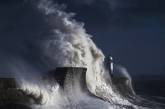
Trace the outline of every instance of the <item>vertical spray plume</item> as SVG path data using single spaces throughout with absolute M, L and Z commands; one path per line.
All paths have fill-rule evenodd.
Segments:
M 91 35 L 87 34 L 84 28 L 82 23 L 77 22 L 71 18 L 74 14 L 68 14 L 59 9 L 59 5 L 54 5 L 49 1 L 45 0 L 40 2 L 38 6 L 45 16 L 47 22 L 50 27 L 50 30 L 52 35 L 42 42 L 43 50 L 43 56 L 46 62 L 49 64 L 53 65 L 53 67 L 63 66 L 72 67 L 87 67 L 88 71 L 87 75 L 87 79 L 89 82 L 88 86 L 94 94 L 97 85 L 93 85 L 95 84 L 97 79 L 98 79 L 97 74 L 101 75 L 104 71 L 103 64 L 104 59 L 104 55 L 102 53 L 95 45 L 91 39 Z
M 102 99 L 109 101 L 110 104 L 114 104 L 114 107 L 118 108 L 122 106 L 122 105 L 126 106 L 132 106 L 132 104 L 125 99 L 124 99 L 118 94 L 113 91 L 112 84 L 107 82 L 108 79 L 111 80 L 111 78 L 107 70 L 104 65 L 104 56 L 100 49 L 98 49 L 92 40 L 92 36 L 88 34 L 84 28 L 84 24 L 77 21 L 73 19 L 74 13 L 67 13 L 63 11 L 64 5 L 59 6 L 58 4 L 54 4 L 52 1 L 46 0 L 40 0 L 37 4 L 37 10 L 42 14 L 45 23 L 48 27 L 48 32 L 45 36 L 41 36 L 41 39 L 37 40 L 37 44 L 39 44 L 40 50 L 40 56 L 43 63 L 49 67 L 49 69 L 53 69 L 57 67 L 87 67 L 86 79 L 87 87 L 90 92 L 94 95 Z M 46 109 L 52 109 L 57 108 L 61 109 L 61 105 L 66 105 L 64 106 L 70 105 L 73 99 L 68 99 L 68 95 L 65 93 L 56 85 L 52 88 L 50 88 L 44 83 L 40 81 L 36 84 L 31 83 L 22 80 L 22 88 L 29 90 L 35 93 L 41 93 L 43 96 L 43 102 L 44 108 L 49 107 Z M 86 96 L 79 99 L 74 100 L 74 101 L 82 99 L 91 100 Z M 103 77 L 107 76 L 106 79 Z
M 4 55 L 7 59 L 2 63 L 6 65 L 5 71 L 8 68 L 10 72 L 14 72 L 14 75 L 19 84 L 19 88 L 13 86 L 13 90 L 17 92 L 21 95 L 27 95 L 20 98 L 28 98 L 28 106 L 31 105 L 36 109 L 136 109 L 136 106 L 129 102 L 134 94 L 131 85 L 131 79 L 125 69 L 118 67 L 116 72 L 115 69 L 115 65 L 112 80 L 111 79 L 112 74 L 109 74 L 108 70 L 104 64 L 104 56 L 102 52 L 96 46 L 92 40 L 92 36 L 87 33 L 83 26 L 84 24 L 77 21 L 73 19 L 74 13 L 67 13 L 64 11 L 65 5 L 59 5 L 55 4 L 51 1 L 47 0 L 43 0 L 37 1 L 37 0 L 30 3 L 34 8 L 30 6 L 34 12 L 32 15 L 32 20 L 36 13 L 36 19 L 39 20 L 34 27 L 40 27 L 35 30 L 40 30 L 38 34 L 36 31 L 36 33 L 30 31 L 31 34 L 25 35 L 20 35 L 25 37 L 14 38 L 11 42 L 17 43 L 14 41 L 18 39 L 19 44 L 11 48 L 18 48 L 12 52 L 16 55 L 11 54 L 10 53 L 11 57 Z M 49 76 L 49 71 L 54 71 L 56 67 L 60 67 L 64 70 L 64 66 L 67 69 L 63 77 L 62 81 L 63 89 L 61 86 L 60 82 Z M 112 60 L 110 57 L 110 61 L 108 65 L 109 71 L 112 71 Z M 82 67 L 87 68 L 87 72 L 84 71 Z M 58 76 L 56 71 L 52 76 Z M 18 33 L 23 31 L 18 28 Z M 26 45 L 24 42 L 28 43 L 28 48 Z M 59 71 L 60 74 L 65 71 Z M 18 95 L 14 93 L 13 96 Z M 129 94 L 131 97 L 127 98 Z M 31 22 L 32 26 L 34 24 Z M 20 25 L 22 28 L 22 23 Z M 23 30 L 27 30 L 23 28 Z M 14 45 L 13 43 L 10 45 Z M 45 75 L 47 78 L 45 79 Z
M 107 85 L 103 77 L 104 77 L 105 73 L 108 73 L 104 66 L 104 56 L 100 49 L 99 50 L 91 39 L 91 35 L 87 34 L 85 28 L 84 30 L 83 23 L 78 22 L 73 19 L 72 18 L 74 14 L 72 13 L 69 14 L 60 9 L 58 4 L 54 4 L 50 1 L 46 0 L 43 0 L 39 2 L 38 7 L 45 17 L 45 19 L 49 26 L 51 35 L 46 37 L 48 37 L 49 38 L 42 42 L 43 54 L 43 56 L 46 62 L 50 64 L 54 66 L 53 67 L 63 66 L 72 67 L 86 67 L 87 69 L 87 73 L 86 78 L 88 88 L 90 91 L 92 93 L 99 97 L 100 97 L 109 101 L 117 102 L 123 104 L 129 104 L 127 100 L 124 100 L 114 93 L 111 87 L 111 85 Z M 110 77 L 109 75 L 109 79 L 111 79 Z

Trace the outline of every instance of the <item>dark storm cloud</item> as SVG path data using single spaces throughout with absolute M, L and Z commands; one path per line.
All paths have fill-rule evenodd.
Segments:
M 74 5 L 89 5 L 87 6 L 91 5 L 91 6 L 96 4 L 98 5 L 102 5 L 103 2 L 104 3 L 109 4 L 107 5 L 111 11 L 115 11 L 117 10 L 124 11 L 141 12 L 154 12 L 152 11 L 159 12 L 164 12 L 165 10 L 165 6 L 164 8 L 165 2 L 164 0 L 53 0 L 61 3 L 65 3 L 73 6 Z M 97 4 L 100 3 L 101 3 L 101 4 Z
M 63 3 L 67 5 L 66 11 L 77 13 L 75 17 L 78 21 L 84 22 L 88 33 L 92 34 L 94 36 L 93 38 L 97 44 L 103 51 L 106 55 L 110 53 L 114 55 L 115 61 L 122 64 L 128 68 L 131 73 L 147 73 L 154 72 L 158 73 L 162 72 L 161 69 L 163 69 L 165 64 L 164 59 L 165 52 L 164 51 L 165 41 L 164 37 L 165 33 L 165 23 L 164 18 L 165 6 L 164 8 L 165 0 L 101 0 L 80 0 L 61 0 L 53 0 L 59 3 Z M 35 41 L 37 39 L 47 34 L 48 27 L 44 23 L 42 17 L 34 8 L 29 5 L 27 1 L 17 0 L 0 0 L 0 48 L 1 62 L 6 59 L 9 59 L 4 57 L 8 55 L 13 57 L 14 56 L 19 56 L 19 58 L 24 58 L 30 62 L 28 63 L 32 63 L 39 64 L 35 60 L 40 60 L 38 54 L 40 48 L 35 48 L 34 44 L 37 44 L 37 42 L 32 44 L 31 40 Z M 30 49 L 33 52 L 29 52 Z M 3 67 L 1 65 L 1 70 Z
M 165 6 L 164 8 L 165 1 L 163 0 L 80 0 L 54 0 L 54 1 L 59 3 L 63 3 L 67 5 L 67 11 L 74 12 L 76 13 L 76 19 L 80 21 L 85 22 L 85 24 L 88 29 L 89 25 L 91 30 L 92 27 L 99 27 L 99 29 L 101 29 L 108 26 L 112 23 L 117 20 L 120 22 L 125 22 L 125 19 L 144 16 L 151 16 L 157 14 L 164 13 L 165 11 Z M 128 19 L 131 20 L 132 22 L 132 19 Z
M 25 0 L 0 0 L 0 5 L 4 4 L 2 5 L 7 4 L 15 4 L 27 1 Z
M 165 0 L 89 0 L 91 1 L 85 0 L 79 2 L 79 0 L 71 0 L 71 2 L 68 0 L 58 0 L 62 3 L 66 3 L 68 6 L 67 11 L 71 11 L 76 13 L 76 19 L 85 22 L 85 26 L 88 32 L 94 35 L 93 39 L 107 56 L 110 52 L 114 56 L 115 62 L 119 63 L 127 67 L 129 71 L 133 74 L 163 74 L 163 69 L 165 64 L 164 59 L 165 52 L 164 51 L 165 42 L 164 35 L 165 23 L 164 19 L 165 13 Z
M 40 67 L 40 58 L 41 58 L 38 54 L 40 50 L 40 48 L 37 44 L 37 40 L 42 40 L 43 36 L 47 36 L 44 34 L 47 34 L 48 27 L 44 22 L 42 15 L 32 6 L 30 2 L 25 2 L 27 3 L 21 2 L 8 2 L 6 1 L 2 3 L 2 0 L 0 3 L 0 16 L 1 14 L 0 21 L 0 61 L 1 59 L 0 66 L 0 71 L 3 72 L 10 72 L 9 69 L 12 64 L 16 65 L 18 61 L 23 59 L 32 66 Z M 5 67 L 9 67 L 8 69 Z
M 82 4 L 91 5 L 94 3 L 101 2 L 99 1 L 105 2 L 109 5 L 110 9 L 114 10 L 118 8 L 124 8 L 125 7 L 126 8 L 134 6 L 136 3 L 136 1 L 134 0 L 85 0 L 81 1 L 77 0 L 71 0 L 74 2 L 78 4 Z
M 157 13 L 161 12 L 165 12 L 165 8 L 164 5 L 165 5 L 165 1 L 163 0 L 137 0 L 137 5 L 136 10 L 139 10 L 141 12 L 153 12 L 151 13 L 155 12 L 159 12 Z

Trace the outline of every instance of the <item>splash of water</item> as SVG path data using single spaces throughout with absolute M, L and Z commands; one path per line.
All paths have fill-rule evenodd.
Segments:
M 83 26 L 84 24 L 76 21 L 71 18 L 75 15 L 72 13 L 67 13 L 63 11 L 59 5 L 54 4 L 50 1 L 46 0 L 42 0 L 38 2 L 37 7 L 39 11 L 43 15 L 48 26 L 49 26 L 50 36 L 46 36 L 46 39 L 40 41 L 40 43 L 42 50 L 41 54 L 43 58 L 44 62 L 51 66 L 56 67 L 66 66 L 69 67 L 84 67 L 88 68 L 86 76 L 87 86 L 90 92 L 96 96 L 100 97 L 105 100 L 109 101 L 111 105 L 114 104 L 113 108 L 120 108 L 116 105 L 124 105 L 133 106 L 130 102 L 123 98 L 118 94 L 114 92 L 111 83 L 107 83 L 107 82 L 104 78 L 108 73 L 104 66 L 104 56 L 100 49 L 98 49 L 94 43 L 91 38 L 92 36 L 87 33 Z M 71 104 L 78 104 L 76 100 L 80 101 L 84 101 L 93 99 L 86 96 L 79 99 L 74 98 L 70 101 L 67 94 L 63 93 L 58 86 L 59 85 L 54 85 L 54 88 L 48 86 L 43 83 L 37 84 L 36 85 L 23 81 L 22 84 L 23 89 L 26 89 L 36 93 L 42 93 L 43 97 L 43 105 L 40 107 L 49 109 L 60 108 L 60 109 L 63 107 L 68 108 L 72 107 Z M 97 103 L 103 102 L 98 100 Z M 79 109 L 81 107 L 75 107 Z M 109 75 L 109 79 L 111 79 L 110 77 Z M 107 105 L 107 103 L 103 103 Z M 113 106 L 109 106 L 109 108 L 111 107 Z

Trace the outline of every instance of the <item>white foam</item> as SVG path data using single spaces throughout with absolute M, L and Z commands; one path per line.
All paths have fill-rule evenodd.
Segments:
M 87 67 L 87 76 L 86 74 L 87 81 L 87 85 L 90 92 L 99 97 L 110 102 L 110 103 L 104 102 L 106 103 L 102 103 L 103 101 L 98 100 L 99 104 L 106 104 L 105 107 L 113 108 L 115 109 L 115 104 L 126 105 L 127 105 L 131 106 L 132 104 L 127 101 L 114 92 L 113 91 L 112 86 L 106 83 L 104 79 L 104 74 L 107 73 L 104 67 L 104 56 L 101 50 L 97 48 L 91 38 L 92 36 L 88 34 L 87 33 L 83 26 L 83 23 L 80 23 L 72 19 L 73 13 L 67 13 L 62 10 L 61 9 L 59 5 L 55 4 L 48 0 L 41 0 L 38 4 L 38 10 L 42 13 L 45 18 L 45 21 L 50 28 L 50 36 L 46 36 L 47 38 L 41 41 L 40 42 L 42 50 L 41 54 L 45 62 L 46 63 L 51 66 L 56 67 L 62 66 L 69 67 Z M 51 91 L 46 88 L 45 86 L 36 84 L 27 84 L 27 80 L 26 82 L 23 82 L 22 87 L 36 93 L 42 93 L 44 97 L 43 99 L 43 103 L 46 103 L 40 107 L 36 106 L 36 108 L 50 109 L 59 108 L 57 109 L 62 109 L 63 107 L 67 108 L 74 108 L 73 104 L 77 104 L 80 100 L 85 101 L 88 97 L 85 96 L 78 99 L 75 97 L 70 101 L 68 98 L 67 94 L 64 94 L 59 88 L 55 86 L 55 88 L 51 88 Z M 114 106 L 109 106 L 114 103 Z M 82 109 L 77 107 L 76 109 Z M 92 99 L 94 98 L 89 98 Z

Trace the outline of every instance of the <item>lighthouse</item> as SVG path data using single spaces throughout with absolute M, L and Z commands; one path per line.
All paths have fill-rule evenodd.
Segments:
M 114 65 L 113 64 L 113 60 L 112 56 L 108 56 L 108 58 L 106 60 L 107 65 L 106 65 L 108 69 L 111 76 L 113 76 L 113 69 Z
M 110 73 L 113 74 L 113 59 L 110 55 L 109 57 L 109 61 L 110 69 Z

